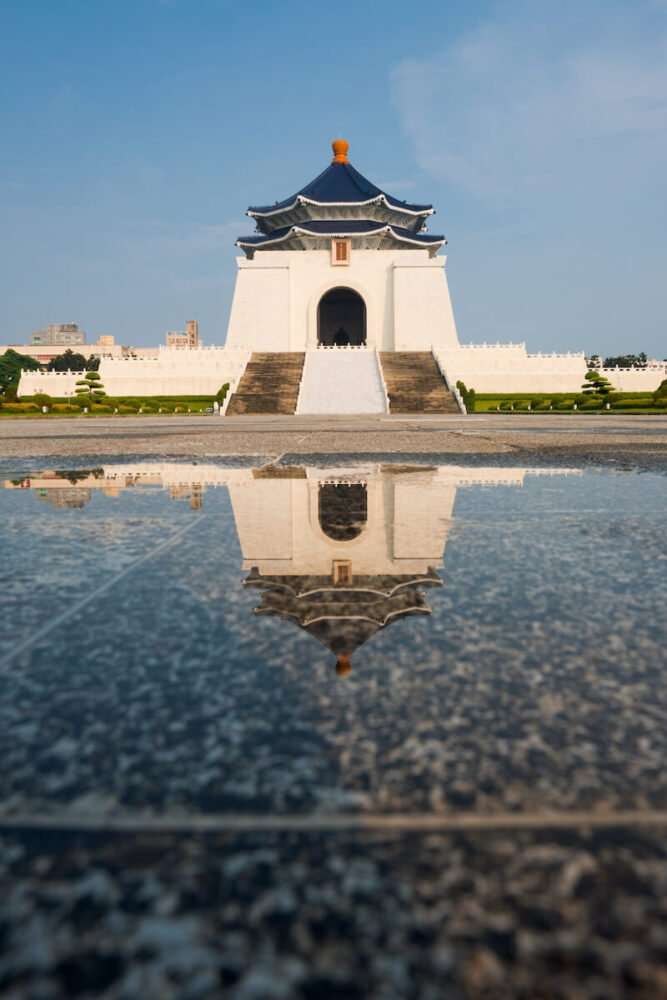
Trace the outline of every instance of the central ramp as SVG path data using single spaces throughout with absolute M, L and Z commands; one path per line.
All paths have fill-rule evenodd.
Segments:
M 321 349 L 307 352 L 296 414 L 323 415 L 377 413 L 385 413 L 387 408 L 385 394 L 378 363 L 377 353 L 373 350 L 348 348 Z

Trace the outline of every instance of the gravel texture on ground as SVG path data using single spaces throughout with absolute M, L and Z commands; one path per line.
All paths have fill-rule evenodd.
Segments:
M 0 820 L 31 814 L 47 825 L 0 833 L 0 996 L 9 1000 L 233 998 L 237 1000 L 468 1000 L 654 1000 L 667 996 L 667 837 L 662 829 L 553 830 L 548 813 L 602 815 L 610 810 L 667 809 L 667 689 L 664 684 L 667 541 L 667 470 L 661 435 L 643 443 L 633 420 L 620 448 L 601 436 L 592 444 L 456 456 L 470 466 L 469 483 L 458 487 L 439 574 L 445 586 L 426 592 L 433 615 L 395 622 L 357 650 L 351 676 L 337 678 L 331 653 L 288 621 L 253 617 L 258 594 L 243 588 L 242 554 L 227 489 L 209 488 L 198 511 L 156 489 L 128 488 L 119 496 L 92 495 L 80 509 L 57 508 L 27 488 L 0 493 L 3 534 L 3 609 L 11 626 L 0 633 Z M 141 829 L 147 815 L 187 824 L 199 815 L 224 820 L 246 812 L 265 817 L 375 816 L 480 817 L 489 824 L 483 833 L 283 832 L 149 834 Z M 419 477 L 446 459 L 423 448 L 370 455 L 317 453 L 328 439 L 304 432 L 278 452 L 263 434 L 247 437 L 246 457 L 224 460 L 240 466 L 294 465 L 417 464 Z M 104 465 L 104 454 L 68 456 L 83 439 L 49 437 L 45 446 L 64 448 L 48 463 L 19 436 L 21 458 L 0 461 L 0 479 L 42 470 Z M 137 833 L 49 832 L 49 820 L 74 824 L 74 816 L 135 818 Z M 476 486 L 478 466 L 534 468 L 517 485 Z M 493 828 L 501 816 L 537 816 L 541 831 Z M 132 439 L 91 437 L 84 443 L 132 449 Z M 179 442 L 179 432 L 152 443 L 151 457 Z M 444 433 L 413 430 L 408 440 Z
M 472 836 L 254 834 L 219 837 L 7 836 L 0 838 L 0 994 L 8 1000 L 104 997 L 108 1000 L 135 1000 L 139 995 L 164 1000 L 201 1000 L 223 996 L 241 1000 L 450 1000 L 512 1000 L 656 1000 L 667 995 L 667 854 L 664 838 L 629 832 L 549 834 L 503 832 Z
M 630 456 L 644 454 L 650 460 L 667 457 L 667 416 L 566 415 L 549 417 L 530 414 L 507 416 L 478 414 L 467 417 L 409 417 L 387 416 L 329 417 L 141 417 L 0 420 L 0 457 L 17 458 L 92 454 L 110 456 L 147 455 L 195 458 L 239 454 L 267 454 L 275 457 L 287 453 L 425 453 L 482 455 L 545 451 L 601 458 L 627 452 Z

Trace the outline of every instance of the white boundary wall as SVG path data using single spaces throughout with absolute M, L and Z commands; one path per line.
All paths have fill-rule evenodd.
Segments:
M 584 353 L 550 354 L 527 354 L 525 344 L 467 345 L 444 350 L 434 347 L 434 352 L 451 386 L 460 380 L 477 392 L 486 393 L 555 393 L 580 391 L 588 370 Z M 617 391 L 653 392 L 667 376 L 667 362 L 642 369 L 600 369 Z
M 104 358 L 99 367 L 100 380 L 107 394 L 113 396 L 190 395 L 214 395 L 226 381 L 230 383 L 230 393 L 234 391 L 251 353 L 249 348 L 230 349 L 218 347 L 204 347 L 189 349 L 161 347 L 156 359 L 124 358 Z M 19 397 L 43 392 L 53 397 L 75 396 L 76 382 L 84 376 L 80 372 L 23 372 L 19 385 Z

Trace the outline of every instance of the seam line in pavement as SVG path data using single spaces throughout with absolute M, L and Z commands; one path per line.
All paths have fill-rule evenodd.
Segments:
M 628 810 L 611 812 L 561 811 L 557 812 L 441 815 L 421 814 L 338 814 L 306 815 L 293 814 L 277 815 L 199 815 L 187 817 L 145 816 L 115 816 L 24 814 L 0 817 L 0 833 L 21 830 L 76 831 L 98 833 L 164 833 L 343 832 L 476 832 L 599 829 L 642 827 L 667 827 L 667 810 Z
M 200 524 L 203 518 L 200 517 L 190 522 L 154 548 L 135 559 L 121 571 L 116 574 L 29 636 L 21 642 L 0 659 L 0 670 L 6 668 L 13 660 L 85 607 L 98 596 L 112 587 L 139 566 L 165 551 L 177 542 L 196 525 Z

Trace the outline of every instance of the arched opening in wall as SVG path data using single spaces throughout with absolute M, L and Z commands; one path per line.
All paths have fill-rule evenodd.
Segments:
M 322 296 L 318 306 L 318 345 L 331 347 L 360 346 L 366 344 L 366 308 L 363 298 L 355 291 L 346 287 L 337 287 L 330 290 Z
M 366 525 L 368 513 L 367 488 L 365 484 L 324 484 L 319 487 L 318 510 L 319 521 L 323 533 L 335 541 L 349 541 L 359 536 Z

